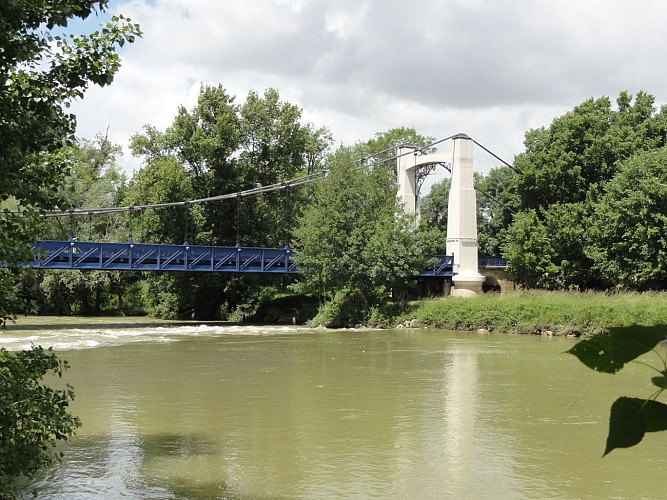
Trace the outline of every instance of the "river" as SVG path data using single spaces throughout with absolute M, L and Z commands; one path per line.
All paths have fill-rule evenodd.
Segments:
M 76 436 L 64 447 L 65 459 L 34 481 L 41 499 L 159 498 L 300 499 L 356 498 L 419 499 L 484 499 L 665 498 L 666 434 L 650 434 L 641 445 L 603 457 L 610 404 L 620 395 L 646 397 L 652 392 L 649 369 L 635 363 L 614 376 L 592 372 L 565 352 L 577 339 L 421 330 L 325 330 L 296 327 L 170 324 L 139 318 L 21 318 L 0 336 L 0 344 L 13 351 L 33 344 L 52 345 L 72 365 L 63 379 L 74 386 L 77 396 L 71 410 L 84 421 Z

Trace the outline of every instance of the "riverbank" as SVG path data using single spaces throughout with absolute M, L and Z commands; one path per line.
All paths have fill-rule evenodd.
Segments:
M 643 293 L 561 292 L 527 291 L 508 294 L 488 294 L 470 299 L 451 297 L 421 300 L 410 304 L 408 310 L 397 317 L 394 323 L 406 327 L 426 327 L 468 331 L 485 330 L 512 333 L 531 334 L 588 336 L 615 326 L 667 324 L 667 293 Z
M 364 326 L 375 328 L 435 328 L 447 330 L 470 331 L 480 330 L 503 333 L 587 336 L 617 326 L 667 324 L 667 293 L 624 293 L 526 291 L 501 295 L 493 293 L 467 299 L 452 297 L 425 299 L 411 302 L 404 308 L 399 310 L 396 304 L 390 308 L 391 313 L 371 313 L 371 318 Z M 310 299 L 292 297 L 268 302 L 261 307 L 262 312 L 237 325 L 252 324 L 306 324 L 310 326 L 321 326 L 312 319 L 316 312 L 316 302 Z M 135 327 L 170 326 L 193 326 L 201 324 L 233 325 L 229 322 L 197 320 L 181 321 L 155 319 L 149 316 L 135 317 L 107 316 L 101 323 L 99 317 L 87 328 L 98 329 L 106 323 L 127 325 L 134 322 Z M 32 316 L 28 318 L 19 318 L 16 324 L 8 323 L 8 331 L 29 328 L 31 324 L 44 322 L 53 330 L 67 328 L 85 319 L 73 316 Z

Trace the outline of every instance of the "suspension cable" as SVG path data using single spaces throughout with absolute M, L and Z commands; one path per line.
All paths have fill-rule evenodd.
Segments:
M 70 222 L 69 229 L 70 227 L 69 235 L 69 239 L 72 240 L 74 239 L 74 217 L 71 211 L 70 212 Z
M 132 222 L 133 216 L 133 212 L 135 207 L 131 206 L 129 207 L 128 216 L 128 242 L 133 243 L 133 236 L 132 231 L 133 227 Z
M 511 212 L 513 214 L 517 213 L 516 212 L 513 208 L 502 202 L 498 200 L 494 197 L 488 193 L 481 189 L 475 186 L 475 190 L 479 192 L 494 202 L 500 205 Z
M 501 162 L 506 166 L 516 173 L 517 172 L 514 168 L 514 167 L 504 160 L 491 151 L 481 144 L 475 140 L 471 138 L 474 144 L 475 144 L 481 148 L 489 154 Z
M 189 243 L 188 233 L 189 225 L 189 217 L 190 209 L 189 211 L 190 203 L 186 202 L 184 209 L 185 215 L 184 213 L 185 219 L 184 240 L 184 245 L 188 245 Z
M 304 176 L 264 186 L 260 186 L 242 191 L 184 201 L 128 206 L 97 208 L 85 208 L 69 209 L 66 213 L 72 217 L 76 215 L 95 215 L 128 212 L 139 210 L 144 211 L 150 209 L 154 209 L 174 207 L 187 207 L 191 205 L 225 200 L 242 198 L 292 187 L 296 187 L 309 184 L 320 180 L 328 174 L 328 168 Z M 513 170 L 512 166 L 476 141 L 465 134 L 458 133 L 433 142 L 416 150 L 422 152 L 448 140 L 459 138 L 468 138 L 485 151 Z M 393 149 L 397 146 L 392 146 L 381 151 L 356 160 L 360 165 L 351 171 L 355 171 L 367 168 L 363 163 Z M 384 164 L 410 154 L 414 154 L 415 149 L 380 160 L 380 164 Z M 44 212 L 41 216 L 45 218 L 62 216 L 64 211 L 52 210 Z M 400 147 L 405 145 L 397 145 Z
M 237 217 L 236 232 L 236 246 L 240 246 L 240 204 L 242 197 L 240 192 L 236 194 L 236 213 Z

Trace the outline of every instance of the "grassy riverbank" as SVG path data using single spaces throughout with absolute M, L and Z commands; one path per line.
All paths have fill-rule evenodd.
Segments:
M 614 326 L 667 324 L 667 293 L 622 293 L 608 294 L 597 292 L 547 292 L 529 291 L 503 295 L 490 294 L 470 299 L 464 299 L 452 297 L 423 300 L 411 304 L 410 309 L 398 318 L 398 323 L 424 327 L 431 327 L 456 330 L 476 330 L 481 329 L 513 333 L 552 333 L 556 335 L 589 335 Z

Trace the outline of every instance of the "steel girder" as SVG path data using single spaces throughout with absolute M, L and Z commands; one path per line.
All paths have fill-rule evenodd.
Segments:
M 288 248 L 274 249 L 247 247 L 221 247 L 186 245 L 170 245 L 135 243 L 111 243 L 64 241 L 37 241 L 32 248 L 34 259 L 30 264 L 33 268 L 44 269 L 117 270 L 152 271 L 226 272 L 273 273 L 297 273 L 296 264 L 292 258 L 294 253 Z
M 294 252 L 288 247 L 280 249 L 253 247 L 225 247 L 186 245 L 171 245 L 136 243 L 115 243 L 64 241 L 37 241 L 32 247 L 34 259 L 28 264 L 33 268 L 44 269 L 115 270 L 138 271 L 167 271 L 298 274 L 298 269 L 293 258 Z M 423 277 L 444 277 L 453 275 L 453 256 L 434 256 L 435 262 L 430 268 L 419 274 Z

